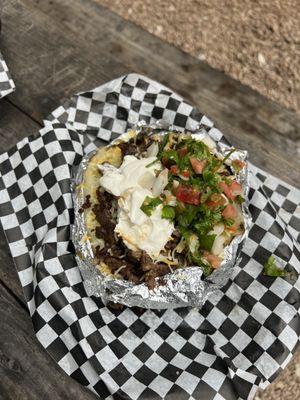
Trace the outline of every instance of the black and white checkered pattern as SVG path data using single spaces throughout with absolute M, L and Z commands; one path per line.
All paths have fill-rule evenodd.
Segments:
M 73 208 L 70 190 L 70 177 L 72 166 L 79 164 L 82 155 L 125 131 L 141 119 L 149 123 L 162 119 L 179 129 L 186 128 L 193 130 L 201 123 L 215 140 L 226 142 L 222 135 L 205 116 L 167 88 L 140 75 L 130 74 L 91 91 L 74 96 L 66 105 L 60 107 L 51 114 L 38 136 L 26 138 L 0 157 L 1 169 L 1 220 L 19 275 L 38 339 L 65 372 L 97 394 L 103 399 L 195 399 L 216 400 L 251 399 L 258 387 L 265 388 L 275 378 L 291 359 L 299 340 L 300 328 L 299 308 L 300 300 L 299 270 L 300 250 L 299 191 L 251 165 L 250 208 L 254 223 L 243 248 L 239 264 L 234 268 L 232 278 L 222 290 L 211 296 L 202 309 L 150 310 L 143 312 L 128 308 L 117 312 L 104 307 L 99 298 L 88 298 L 74 256 L 74 251 L 70 238 L 70 226 L 73 220 Z M 278 263 L 292 273 L 286 278 L 273 278 L 262 275 L 262 266 L 272 253 Z
M 15 89 L 15 85 L 12 79 L 5 61 L 0 51 L 0 99 L 5 96 L 14 91 Z

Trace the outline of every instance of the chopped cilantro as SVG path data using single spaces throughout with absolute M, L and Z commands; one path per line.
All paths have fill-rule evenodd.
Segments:
M 199 252 L 193 254 L 189 252 L 188 255 L 189 261 L 200 267 L 203 271 L 203 275 L 206 276 L 210 275 L 213 269 L 212 266 L 208 265 L 204 263 L 201 255 Z
M 245 200 L 243 196 L 239 195 L 237 196 L 236 196 L 235 200 L 237 203 L 242 204 Z
M 224 219 L 224 221 L 225 225 L 229 227 L 233 226 L 235 222 L 234 219 L 228 218 L 226 219 Z
M 235 148 L 233 149 L 227 153 L 227 155 L 223 158 L 222 163 L 226 163 L 224 162 L 237 150 Z
M 203 250 L 211 251 L 214 241 L 216 237 L 216 235 L 214 234 L 210 235 L 198 235 L 200 248 L 205 249 Z
M 221 180 L 221 178 L 219 174 L 215 173 L 209 169 L 210 167 L 211 166 L 207 166 L 204 170 L 202 175 L 204 181 L 205 187 L 209 187 L 214 190 L 214 191 L 219 192 L 220 190 L 218 185 Z
M 212 229 L 213 225 L 212 221 L 210 220 L 203 220 L 194 224 L 194 228 L 199 235 L 204 235 L 206 234 Z
M 175 211 L 174 207 L 166 205 L 164 205 L 162 211 L 162 218 L 167 219 L 173 220 L 175 217 Z
M 281 269 L 276 265 L 276 261 L 274 257 L 272 256 L 270 256 L 267 261 L 264 265 L 263 274 L 272 277 L 277 277 L 286 276 L 287 274 L 287 272 L 286 271 Z
M 163 162 L 168 163 L 177 164 L 179 160 L 179 158 L 178 154 L 176 150 L 165 150 L 167 151 L 163 151 L 161 155 L 161 160 L 162 158 Z
M 206 188 L 206 189 L 203 193 L 202 191 L 201 198 L 201 203 L 205 203 L 210 197 L 212 193 L 212 189 L 210 188 Z
M 211 156 L 209 149 L 207 145 L 201 141 L 197 141 L 192 138 L 189 138 L 188 141 L 188 147 L 190 155 L 193 155 L 200 160 L 205 159 Z
M 155 208 L 163 202 L 158 198 L 152 198 L 148 196 L 147 195 L 141 207 L 139 208 L 148 216 L 150 216 Z
M 147 168 L 153 165 L 159 161 L 159 159 L 157 158 L 152 162 L 150 163 L 145 166 Z
M 169 133 L 165 135 L 164 135 L 163 139 L 159 146 L 158 158 L 160 158 L 163 151 L 165 147 L 169 140 Z
M 178 157 L 178 159 L 177 163 L 180 171 L 187 170 L 191 171 L 191 170 L 190 166 L 191 168 L 189 156 L 188 154 L 182 157 Z
M 177 218 L 178 220 L 179 225 L 182 225 L 183 227 L 187 227 L 191 224 L 193 220 L 196 216 L 198 211 L 198 209 L 196 206 L 190 205 L 186 205 L 183 211 L 181 211 Z

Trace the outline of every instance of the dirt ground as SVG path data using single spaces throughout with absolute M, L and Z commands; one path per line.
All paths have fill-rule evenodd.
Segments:
M 202 60 L 206 60 L 211 66 L 224 72 L 255 89 L 264 95 L 288 107 L 300 112 L 300 0 L 96 0 L 125 18 L 134 22 L 153 34 L 195 56 Z
M 123 17 L 139 25 L 151 33 L 191 54 L 196 57 L 258 91 L 265 96 L 278 102 L 285 106 L 300 112 L 300 0 L 116 0 L 95 0 Z M 300 348 L 293 360 L 278 378 L 263 392 L 257 394 L 254 400 L 295 400 L 299 398 L 300 388 Z

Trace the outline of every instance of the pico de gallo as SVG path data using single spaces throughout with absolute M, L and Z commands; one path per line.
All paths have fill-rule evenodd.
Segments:
M 243 188 L 236 178 L 237 174 L 245 167 L 245 162 L 234 158 L 235 149 L 230 149 L 225 156 L 221 156 L 211 147 L 203 141 L 193 138 L 192 135 L 171 132 L 163 136 L 158 135 L 153 137 L 158 145 L 157 159 L 168 171 L 168 182 L 165 188 L 158 197 L 146 198 L 140 208 L 149 216 L 157 206 L 162 204 L 162 218 L 168 219 L 173 222 L 180 239 L 178 244 L 178 238 L 172 254 L 174 258 L 184 256 L 188 265 L 196 265 L 202 268 L 205 276 L 209 275 L 212 271 L 220 266 L 222 262 L 225 248 L 235 236 L 240 235 L 244 232 L 244 222 L 241 205 L 244 201 Z

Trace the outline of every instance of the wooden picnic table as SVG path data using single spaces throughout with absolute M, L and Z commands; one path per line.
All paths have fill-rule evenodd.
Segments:
M 170 87 L 185 97 L 215 122 L 218 128 L 222 130 L 235 146 L 248 149 L 252 162 L 293 185 L 300 186 L 299 171 L 300 117 L 294 112 L 286 109 L 263 97 L 254 91 L 174 47 L 162 41 L 90 0 L 3 0 L 2 5 L 2 35 L 0 39 L 0 48 L 8 64 L 17 88 L 15 93 L 0 101 L 0 152 L 6 150 L 22 138 L 38 131 L 47 115 L 75 92 L 87 90 L 129 72 L 142 73 Z M 0 242 L 0 306 L 1 318 L 0 341 L 0 398 L 16 400 L 55 399 L 96 399 L 94 395 L 65 374 L 36 340 L 19 281 L 3 233 Z

